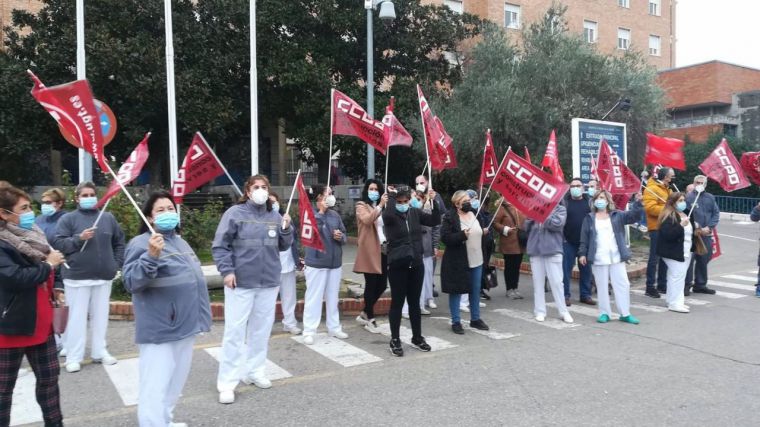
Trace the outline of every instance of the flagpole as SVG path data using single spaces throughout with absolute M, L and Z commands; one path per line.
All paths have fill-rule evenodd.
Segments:
M 643 184 L 641 184 L 641 188 L 645 189 L 644 190 L 648 191 L 653 195 L 663 202 L 667 203 L 665 202 L 668 202 L 656 193 L 647 187 Z
M 301 171 L 301 169 L 299 169 L 295 180 L 287 206 L 286 213 L 288 213 L 289 214 L 291 206 L 292 201 L 294 196 L 297 184 L 300 177 Z
M 486 229 L 490 229 L 493 224 L 495 221 L 496 216 L 499 212 L 502 207 L 502 203 L 504 202 L 500 202 L 498 206 L 496 211 L 495 211 L 493 216 L 491 220 Z
M 330 121 L 330 135 L 328 157 L 328 164 L 327 183 L 327 187 L 330 188 L 332 161 L 333 132 L 334 112 L 334 104 L 335 90 L 334 87 L 331 91 L 331 98 Z
M 511 146 L 509 146 L 508 149 L 499 165 L 495 173 L 495 177 L 494 179 L 489 185 L 488 189 L 485 194 L 485 197 L 488 197 L 488 193 L 489 194 L 493 184 L 496 180 L 501 169 L 507 157 L 511 150 Z M 476 213 L 476 218 L 483 206 L 483 203 L 481 203 Z
M 425 166 L 424 166 L 423 170 L 420 175 L 425 175 L 425 171 L 426 173 L 428 166 L 428 162 L 426 158 Z
M 487 131 L 486 143 L 484 147 L 484 151 L 483 156 L 482 165 L 485 163 L 486 156 L 488 143 L 488 135 L 490 135 L 491 130 L 490 127 Z M 482 195 L 484 184 L 482 180 L 482 166 L 481 167 L 480 187 L 479 192 L 479 200 L 482 200 Z
M 85 42 L 84 0 L 76 0 L 76 63 L 77 79 L 82 80 L 86 79 L 86 65 Z M 79 170 L 79 182 L 92 181 L 92 156 L 82 148 L 78 148 Z
M 386 146 L 385 161 L 385 171 L 384 180 L 387 187 L 388 181 L 388 176 L 389 162 L 389 158 L 390 146 Z
M 258 105 L 257 82 L 257 63 L 256 42 L 257 38 L 256 25 L 256 0 L 249 0 L 249 19 L 250 55 L 250 98 L 251 108 L 250 116 L 251 126 L 251 172 L 252 176 L 258 174 L 259 159 L 258 134 Z
M 106 164 L 108 171 L 116 181 L 124 193 L 128 198 L 152 234 L 156 233 L 154 229 L 145 216 L 132 196 L 127 190 L 123 183 L 119 180 L 116 174 L 111 167 L 107 162 Z
M 208 149 L 211 154 L 222 169 L 232 184 L 239 195 L 244 196 L 240 188 L 235 182 L 223 164 L 200 132 L 196 132 L 203 142 Z
M 432 180 L 432 165 L 430 162 L 430 156 L 428 144 L 427 135 L 425 129 L 425 124 L 423 112 L 420 105 L 420 112 L 421 122 L 423 129 L 423 135 L 425 143 L 425 147 L 427 160 L 426 167 L 429 165 L 428 172 L 428 190 L 433 189 Z M 417 85 L 418 91 L 418 105 L 419 103 L 419 98 L 420 88 L 419 84 Z M 423 172 L 424 175 L 424 169 Z
M 105 204 L 100 211 L 94 223 L 90 228 L 97 228 L 97 226 L 99 222 L 107 208 L 110 203 L 111 199 L 108 199 Z M 80 253 L 83 252 L 89 241 L 88 239 L 87 241 L 85 241 L 81 249 L 80 248 Z
M 167 92 L 168 128 L 170 163 L 170 182 L 176 182 L 178 171 L 178 152 L 176 120 L 175 82 L 174 59 L 173 36 L 172 17 L 171 0 L 164 0 L 165 28 L 165 54 L 166 58 Z
M 702 193 L 703 192 L 698 192 L 696 197 L 689 211 L 688 216 L 690 218 L 695 207 L 699 198 Z

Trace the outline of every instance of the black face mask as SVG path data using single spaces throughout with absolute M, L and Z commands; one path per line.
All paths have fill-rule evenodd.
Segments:
M 468 212 L 472 210 L 472 207 L 470 202 L 467 202 L 463 203 L 461 208 L 462 212 Z

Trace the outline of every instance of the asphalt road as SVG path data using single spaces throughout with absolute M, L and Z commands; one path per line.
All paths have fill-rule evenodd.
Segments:
M 711 264 L 710 276 L 718 295 L 692 295 L 690 315 L 664 311 L 665 302 L 639 295 L 644 282 L 633 282 L 632 311 L 642 321 L 638 327 L 615 321 L 602 325 L 595 323 L 596 309 L 574 303 L 576 326 L 568 328 L 556 319 L 556 311 L 550 307 L 549 320 L 542 325 L 532 320 L 532 294 L 529 276 L 522 276 L 520 288 L 526 300 L 506 300 L 502 281 L 481 315 L 494 332 L 487 336 L 468 331 L 461 337 L 450 332 L 446 297 L 438 298 L 439 308 L 423 320 L 423 332 L 438 350 L 424 354 L 405 345 L 405 357 L 393 358 L 388 351 L 388 338 L 363 331 L 350 317 L 341 319 L 349 338 L 341 343 L 325 339 L 318 352 L 281 333 L 280 324 L 275 324 L 269 357 L 278 379 L 268 391 L 240 385 L 234 405 L 218 405 L 215 384 L 217 364 L 212 355 L 220 342 L 223 324 L 215 324 L 212 332 L 198 340 L 191 375 L 175 413 L 175 420 L 194 426 L 384 425 L 449 426 L 492 425 L 533 426 L 569 425 L 672 426 L 756 426 L 760 400 L 760 342 L 757 330 L 760 302 L 753 292 L 760 230 L 756 224 L 725 221 L 719 226 L 723 255 Z M 132 322 L 110 322 L 109 350 L 121 360 L 110 372 L 99 365 L 85 365 L 79 374 L 60 373 L 64 419 L 69 426 L 136 426 L 135 394 L 137 350 L 133 343 Z M 20 378 L 14 402 L 14 423 L 35 421 L 31 376 Z

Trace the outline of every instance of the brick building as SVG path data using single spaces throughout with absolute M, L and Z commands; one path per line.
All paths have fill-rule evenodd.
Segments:
M 583 35 L 587 42 L 595 44 L 601 53 L 616 54 L 628 49 L 635 49 L 645 53 L 650 63 L 658 69 L 667 69 L 675 66 L 675 0 L 562 0 L 562 4 L 567 6 L 566 18 L 570 31 Z M 497 23 L 519 38 L 520 30 L 539 20 L 552 4 L 553 0 L 423 0 L 423 2 L 440 5 L 445 5 L 457 12 L 467 12 Z
M 34 13 L 38 12 L 42 6 L 42 2 L 39 0 L 2 0 L 0 3 L 0 30 L 12 24 L 12 12 L 14 9 L 25 10 Z M 0 49 L 4 49 L 4 44 L 0 43 Z
M 711 134 L 717 133 L 749 139 L 760 143 L 760 70 L 718 61 L 703 63 L 661 71 L 658 75 L 658 83 L 666 92 L 669 119 L 662 130 L 663 135 L 695 142 L 705 142 Z

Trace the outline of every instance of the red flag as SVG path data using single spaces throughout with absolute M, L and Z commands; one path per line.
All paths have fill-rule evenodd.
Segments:
M 743 172 L 739 162 L 735 157 L 730 148 L 725 138 L 724 138 L 712 152 L 698 167 L 706 176 L 715 181 L 726 191 L 729 192 L 748 187 L 750 184 Z
M 224 170 L 214 154 L 208 146 L 203 140 L 199 133 L 196 133 L 180 168 L 178 172 L 177 180 L 173 183 L 172 192 L 175 203 L 180 204 L 182 203 L 184 195 L 191 192 L 210 181 L 223 174 Z
M 452 168 L 456 168 L 457 164 L 454 151 L 452 138 L 448 135 L 439 118 L 435 116 L 419 85 L 417 85 L 418 93 L 418 98 L 428 150 L 431 166 L 433 170 L 439 171 Z
M 717 228 L 714 227 L 712 230 L 712 255 L 711 260 L 717 258 L 722 255 L 720 243 L 718 235 Z
M 659 164 L 681 170 L 685 170 L 686 168 L 683 150 L 684 141 L 673 138 L 661 137 L 647 132 L 647 144 L 644 162 L 646 164 Z
M 545 154 L 542 162 L 540 167 L 548 167 L 552 172 L 552 173 L 563 181 L 564 181 L 564 175 L 559 162 L 558 153 L 558 147 L 557 147 L 555 131 L 552 130 Z
M 356 136 L 372 146 L 381 153 L 385 155 L 384 134 L 383 123 L 370 117 L 362 107 L 352 99 L 340 91 L 332 89 L 332 97 L 331 126 L 333 135 L 339 135 Z
M 480 181 L 481 186 L 492 183 L 496 175 L 499 163 L 494 148 L 490 129 L 488 129 L 486 135 L 486 141 L 481 172 Z
M 524 146 L 524 158 L 527 162 L 532 164 L 532 163 L 529 151 L 527 147 L 528 146 Z
M 500 194 L 528 217 L 538 222 L 544 221 L 568 191 L 569 185 L 555 175 L 547 173 L 523 159 L 510 150 L 505 157 L 505 162 L 495 179 L 493 186 Z
M 383 145 L 386 149 L 391 146 L 404 146 L 411 147 L 413 140 L 411 136 L 398 120 L 393 113 L 394 103 L 394 98 L 391 97 L 390 105 L 386 109 L 386 114 L 383 118 L 382 122 L 383 126 Z
M 302 245 L 324 252 L 324 245 L 319 232 L 315 215 L 307 193 L 304 187 L 302 178 L 300 175 L 295 184 L 299 194 L 299 222 L 300 228 L 299 232 Z
M 742 154 L 740 162 L 743 170 L 750 180 L 756 184 L 760 186 L 760 152 L 746 152 Z
M 90 153 L 104 171 L 108 171 L 107 161 L 104 155 L 104 141 L 101 128 L 99 115 L 94 101 L 91 89 L 87 80 L 79 80 L 52 87 L 47 87 L 29 70 L 28 72 L 35 85 L 31 91 L 32 96 L 47 110 L 57 123 L 73 136 L 81 148 Z
M 125 162 L 121 166 L 118 172 L 116 179 L 112 181 L 104 195 L 98 201 L 96 208 L 100 208 L 112 197 L 118 193 L 121 189 L 120 183 L 125 186 L 130 183 L 138 177 L 149 156 L 148 141 L 151 132 L 148 132 L 143 139 L 133 151 Z
M 596 172 L 604 189 L 615 195 L 629 195 L 640 191 L 641 182 L 638 176 L 623 163 L 622 159 L 611 148 L 605 140 L 602 139 L 598 156 L 599 160 L 596 164 Z

